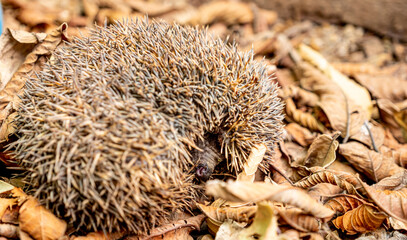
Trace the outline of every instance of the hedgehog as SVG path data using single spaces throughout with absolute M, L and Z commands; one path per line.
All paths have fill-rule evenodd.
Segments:
M 229 44 L 208 34 L 205 29 L 178 25 L 159 21 L 143 20 L 123 21 L 107 26 L 94 28 L 88 37 L 76 38 L 55 51 L 50 60 L 40 72 L 28 77 L 24 90 L 20 97 L 22 102 L 15 120 L 18 139 L 7 147 L 26 170 L 25 179 L 36 197 L 58 216 L 65 219 L 79 230 L 128 231 L 139 234 L 145 233 L 154 227 L 167 223 L 177 209 L 191 209 L 194 201 L 203 192 L 199 190 L 199 183 L 208 179 L 219 161 L 224 163 L 228 172 L 234 176 L 241 170 L 253 146 L 264 143 L 269 151 L 264 161 L 268 161 L 282 133 L 282 104 L 277 95 L 277 86 L 268 72 L 266 63 L 253 60 L 253 52 L 239 52 L 235 44 Z

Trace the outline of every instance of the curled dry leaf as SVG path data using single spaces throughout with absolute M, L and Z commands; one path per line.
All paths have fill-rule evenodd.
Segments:
M 20 31 L 7 29 L 1 36 L 0 39 L 0 90 L 2 90 L 6 85 L 24 61 L 26 57 L 34 48 L 34 47 L 45 39 L 46 34 L 42 33 L 43 34 L 29 33 L 24 31 Z
M 28 197 L 21 207 L 19 213 L 19 217 L 20 229 L 25 232 L 26 232 L 35 239 L 48 240 L 53 240 L 63 236 L 66 230 L 67 226 L 66 222 L 58 218 L 46 208 L 40 205 L 36 199 L 32 197 Z
M 330 170 L 325 170 L 316 172 L 309 176 L 295 183 L 295 186 L 303 188 L 309 188 L 316 185 L 320 183 L 328 183 L 333 184 L 338 186 L 342 189 L 347 191 L 349 193 L 358 195 L 358 191 L 364 190 L 362 189 L 357 178 L 353 175 L 345 172 L 341 172 Z
M 294 85 L 290 85 L 288 86 L 283 88 L 284 96 L 287 97 L 293 98 L 299 106 L 307 106 L 314 107 L 317 103 L 319 100 L 319 96 L 314 93 L 303 89 Z
M 396 191 L 382 190 L 378 190 L 373 187 L 368 185 L 364 182 L 360 181 L 362 185 L 366 191 L 371 200 L 383 211 L 387 213 L 388 215 L 406 223 L 407 221 L 407 187 L 400 190 Z
M 248 182 L 230 181 L 226 183 L 216 180 L 208 181 L 206 185 L 206 193 L 215 197 L 237 202 L 259 202 L 265 200 L 269 200 L 293 205 L 304 210 L 304 212 L 312 214 L 312 215 L 325 221 L 329 220 L 333 215 L 333 211 L 323 206 L 312 198 L 304 191 L 294 187 L 288 186 L 274 185 L 269 183 L 259 182 L 252 183 Z
M 305 112 L 302 111 L 296 108 L 294 101 L 290 98 L 289 98 L 287 99 L 286 100 L 286 104 L 285 109 L 287 117 L 292 119 L 292 120 L 309 129 L 315 131 L 324 132 L 325 128 L 312 114 Z
M 238 175 L 237 180 L 240 181 L 248 181 L 253 182 L 255 177 L 255 174 L 257 170 L 259 165 L 262 161 L 267 149 L 267 148 L 264 144 L 260 144 L 255 146 L 251 149 L 250 155 L 245 163 L 244 162 L 243 171 Z
M 348 232 L 346 234 L 352 235 L 358 233 L 362 233 L 367 232 L 378 229 L 387 217 L 387 215 L 379 211 L 374 207 L 369 205 L 363 204 L 358 207 L 345 213 L 344 215 L 337 218 L 331 222 L 338 228 Z
M 399 166 L 390 158 L 384 155 L 368 149 L 367 147 L 360 143 L 356 142 L 348 142 L 350 143 L 341 144 L 339 148 L 339 153 L 346 158 L 347 161 L 351 163 L 353 167 L 365 174 L 371 179 L 377 182 L 384 178 L 388 177 L 395 174 L 399 172 L 403 172 L 405 170 Z
M 279 216 L 289 225 L 297 230 L 305 232 L 316 232 L 318 231 L 320 227 L 320 223 L 315 217 L 308 214 L 306 214 L 300 209 L 295 208 L 291 209 L 278 209 Z
M 218 222 L 223 222 L 228 219 L 233 220 L 239 222 L 249 222 L 249 221 L 255 214 L 257 210 L 257 206 L 237 207 L 221 207 L 207 206 L 198 203 L 198 208 L 209 218 Z
M 0 92 L 0 113 L 1 129 L 8 129 L 8 123 L 12 122 L 12 119 L 5 120 L 14 110 L 18 108 L 19 100 L 20 102 L 18 95 L 25 84 L 28 74 L 40 69 L 45 60 L 52 52 L 66 37 L 65 33 L 68 25 L 64 23 L 45 37 L 41 43 L 35 45 L 30 53 L 26 57 L 24 61 L 12 78 L 8 81 Z M 7 135 L 0 135 L 0 141 L 7 139 Z M 22 58 L 26 55 L 19 53 L 20 58 Z M 8 131 L 1 131 L 4 133 L 8 133 Z
M 324 206 L 328 207 L 336 212 L 343 213 L 347 212 L 356 208 L 363 204 L 367 204 L 368 203 L 364 200 L 353 195 L 341 195 L 334 197 L 327 201 Z
M 339 143 L 336 139 L 338 138 L 340 133 L 336 132 L 332 136 L 325 134 L 318 136 L 313 142 L 308 150 L 307 155 L 304 161 L 304 166 L 309 168 L 312 167 L 320 167 L 325 168 L 332 164 L 336 160 L 336 156 L 335 152 L 338 147 Z

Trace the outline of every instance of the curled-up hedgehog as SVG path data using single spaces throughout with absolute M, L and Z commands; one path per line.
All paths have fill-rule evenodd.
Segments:
M 155 226 L 166 223 L 175 209 L 183 208 L 188 209 L 198 193 L 195 178 L 208 179 L 218 161 L 224 161 L 231 174 L 239 173 L 252 147 L 257 144 L 265 144 L 271 153 L 282 132 L 282 105 L 277 96 L 276 85 L 267 73 L 265 64 L 253 60 L 253 54 L 239 52 L 236 48 L 210 36 L 203 30 L 153 21 L 143 20 L 133 22 L 117 23 L 108 27 L 98 27 L 88 38 L 76 39 L 54 52 L 52 59 L 41 72 L 27 80 L 20 110 L 16 119 L 18 140 L 8 145 L 27 172 L 26 179 L 38 198 L 57 215 L 65 219 L 79 229 L 112 231 L 127 230 L 136 233 L 143 233 Z

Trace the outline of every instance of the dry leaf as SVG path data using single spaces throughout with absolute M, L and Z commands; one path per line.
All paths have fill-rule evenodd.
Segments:
M 374 151 L 369 149 L 362 144 L 357 142 L 350 142 L 345 144 L 341 144 L 339 148 L 339 153 L 346 158 L 347 161 L 351 163 L 353 167 L 365 174 L 371 179 L 377 182 L 384 178 L 388 177 L 404 170 L 404 169 L 395 164 L 392 159 Z
M 238 239 L 245 240 L 253 239 L 253 236 L 260 240 L 277 239 L 277 231 L 278 227 L 277 224 L 277 218 L 274 212 L 273 204 L 268 202 L 259 202 L 257 212 L 252 224 L 247 228 L 241 231 Z
M 384 99 L 388 99 L 394 102 L 401 101 L 407 99 L 407 81 L 403 78 L 390 76 L 386 74 L 357 74 L 355 77 L 357 81 L 367 88 L 371 92 L 374 97 Z
M 234 240 L 239 239 L 239 236 L 241 232 L 244 228 L 243 228 L 242 224 L 237 223 L 230 220 L 231 221 L 226 221 L 220 226 L 218 231 L 216 234 L 215 240 Z
M 295 186 L 303 188 L 309 188 L 316 185 L 320 183 L 328 183 L 336 185 L 351 194 L 357 194 L 362 190 L 358 180 L 354 175 L 345 172 L 341 172 L 330 170 L 323 170 L 314 173 L 311 175 L 295 183 Z
M 4 88 L 0 92 L 0 121 L 3 121 L 1 128 L 3 134 L 9 133 L 9 131 L 4 131 L 4 129 L 9 129 L 8 123 L 12 121 L 12 117 L 8 121 L 4 121 L 18 106 L 20 100 L 17 94 L 19 94 L 21 90 L 24 86 L 27 79 L 27 75 L 35 71 L 40 69 L 45 60 L 46 57 L 50 55 L 55 48 L 59 45 L 64 38 L 66 39 L 65 32 L 68 25 L 64 23 L 59 27 L 45 37 L 40 43 L 35 45 L 25 59 L 21 66 L 18 63 L 18 70 L 10 80 L 6 84 Z M 0 137 L 0 141 L 7 139 L 8 135 L 1 135 Z M 20 58 L 22 58 L 26 55 L 20 54 Z
M 331 222 L 338 228 L 348 232 L 346 234 L 352 235 L 358 233 L 362 233 L 371 231 L 376 229 L 380 227 L 383 222 L 387 217 L 387 216 L 376 209 L 369 205 L 363 204 L 358 207 L 345 213 L 344 215 L 337 218 Z
M 0 198 L 0 219 L 4 217 L 3 216 L 5 213 L 7 209 L 11 209 L 17 202 L 17 200 L 13 198 Z
M 290 98 L 289 98 L 287 99 L 286 100 L 286 104 L 285 108 L 286 114 L 288 118 L 313 131 L 317 131 L 322 132 L 326 129 L 325 128 L 312 114 L 305 112 L 302 111 L 296 108 L 294 101 Z
M 301 78 L 301 86 L 306 89 L 315 92 L 319 97 L 319 101 L 317 105 L 325 114 L 331 127 L 335 130 L 341 132 L 342 137 L 349 137 L 359 132 L 365 121 L 368 117 L 364 110 L 356 103 L 352 102 L 339 86 L 326 75 L 308 63 L 303 62 L 299 64 L 299 70 Z
M 314 200 L 304 191 L 294 187 L 277 185 L 261 182 L 249 183 L 251 182 L 228 181 L 227 183 L 216 180 L 208 181 L 206 185 L 206 193 L 215 197 L 236 202 L 259 202 L 265 200 L 269 200 L 294 205 L 304 210 L 304 212 L 309 213 L 316 217 L 327 221 L 333 216 L 333 212 Z
M 335 152 L 339 144 L 336 138 L 339 137 L 339 133 L 334 133 L 332 136 L 325 134 L 318 136 L 313 142 L 308 150 L 307 155 L 304 161 L 303 165 L 309 168 L 312 167 L 319 167 L 326 168 L 336 160 L 336 156 Z
M 360 181 L 369 196 L 380 209 L 385 212 L 392 217 L 404 222 L 407 222 L 407 189 L 405 188 L 398 191 L 380 190 L 375 189 L 373 186 L 370 186 L 365 183 Z
M 366 145 L 371 147 L 371 149 L 379 149 L 383 144 L 385 135 L 385 131 L 383 127 L 381 125 L 368 122 L 370 123 L 364 124 L 363 124 L 359 132 L 352 136 L 351 139 L 365 144 Z
M 325 202 L 325 199 L 329 197 L 340 193 L 343 192 L 343 189 L 336 185 L 328 183 L 320 183 L 310 188 L 308 192 L 310 196 L 317 200 L 317 201 L 324 202 Z
M 332 80 L 342 91 L 346 96 L 349 101 L 358 106 L 367 114 L 366 120 L 369 120 L 372 108 L 372 104 L 369 92 L 363 87 L 348 78 L 339 72 L 333 67 L 329 63 L 324 57 L 317 52 L 313 50 L 309 47 L 303 44 L 301 44 L 298 49 L 300 54 L 302 58 L 311 63 L 315 66 Z
M 310 145 L 315 138 L 310 131 L 306 128 L 300 126 L 299 124 L 295 123 L 290 123 L 285 126 L 285 129 L 289 135 L 293 138 L 293 140 L 300 144 L 301 146 L 306 147 Z
M 263 144 L 259 145 L 257 145 L 252 148 L 249 156 L 243 167 L 243 171 L 238 175 L 237 180 L 240 181 L 248 181 L 253 182 L 255 177 L 255 174 L 257 170 L 259 165 L 262 161 L 267 149 L 267 147 Z
M 257 210 L 257 206 L 239 207 L 221 207 L 207 206 L 198 203 L 197 205 L 200 210 L 209 218 L 217 222 L 223 222 L 228 219 L 233 220 L 239 222 L 249 222 L 249 221 L 255 214 Z
M 343 213 L 347 212 L 356 208 L 363 204 L 367 204 L 368 203 L 364 200 L 353 195 L 339 195 L 341 196 L 334 197 L 325 203 L 324 206 L 328 207 L 336 212 Z
M 32 197 L 28 197 L 27 201 L 24 202 L 20 209 L 19 215 L 20 229 L 25 232 L 26 232 L 36 240 L 50 240 L 57 239 L 62 236 L 63 236 L 67 228 L 67 224 L 63 221 L 59 219 L 48 210 L 44 207 L 40 205 L 36 199 Z
M 313 216 L 306 214 L 304 214 L 302 210 L 294 208 L 292 209 L 278 209 L 279 216 L 287 223 L 292 227 L 296 229 L 297 230 L 305 232 L 316 232 L 319 230 L 320 226 L 320 222 Z
M 46 34 L 38 34 L 21 31 L 6 29 L 4 33 L 0 36 L 0 90 L 2 90 L 6 85 L 24 61 L 26 57 L 34 48 L 34 47 L 45 39 Z
M 19 231 L 18 227 L 14 225 L 1 223 L 0 226 L 0 236 L 8 238 L 15 239 L 19 237 Z

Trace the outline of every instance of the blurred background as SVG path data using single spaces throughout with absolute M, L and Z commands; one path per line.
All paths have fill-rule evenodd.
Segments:
M 101 25 L 126 18 L 139 18 L 147 15 L 151 18 L 159 18 L 184 25 L 201 25 L 208 26 L 210 33 L 225 39 L 229 35 L 229 41 L 236 41 L 242 49 L 251 49 L 253 45 L 256 56 L 267 56 L 275 64 L 280 64 L 291 46 L 295 46 L 302 42 L 312 46 L 331 61 L 349 61 L 356 62 L 365 61 L 367 57 L 369 62 L 380 65 L 396 60 L 405 61 L 405 48 L 402 42 L 407 40 L 407 1 L 399 0 L 379 0 L 375 1 L 365 0 L 258 0 L 247 1 L 171 0 L 22 0 L 1 0 L 3 11 L 3 28 L 18 29 L 34 32 L 48 32 L 65 22 L 69 24 L 68 35 L 72 36 L 87 35 L 94 24 Z

